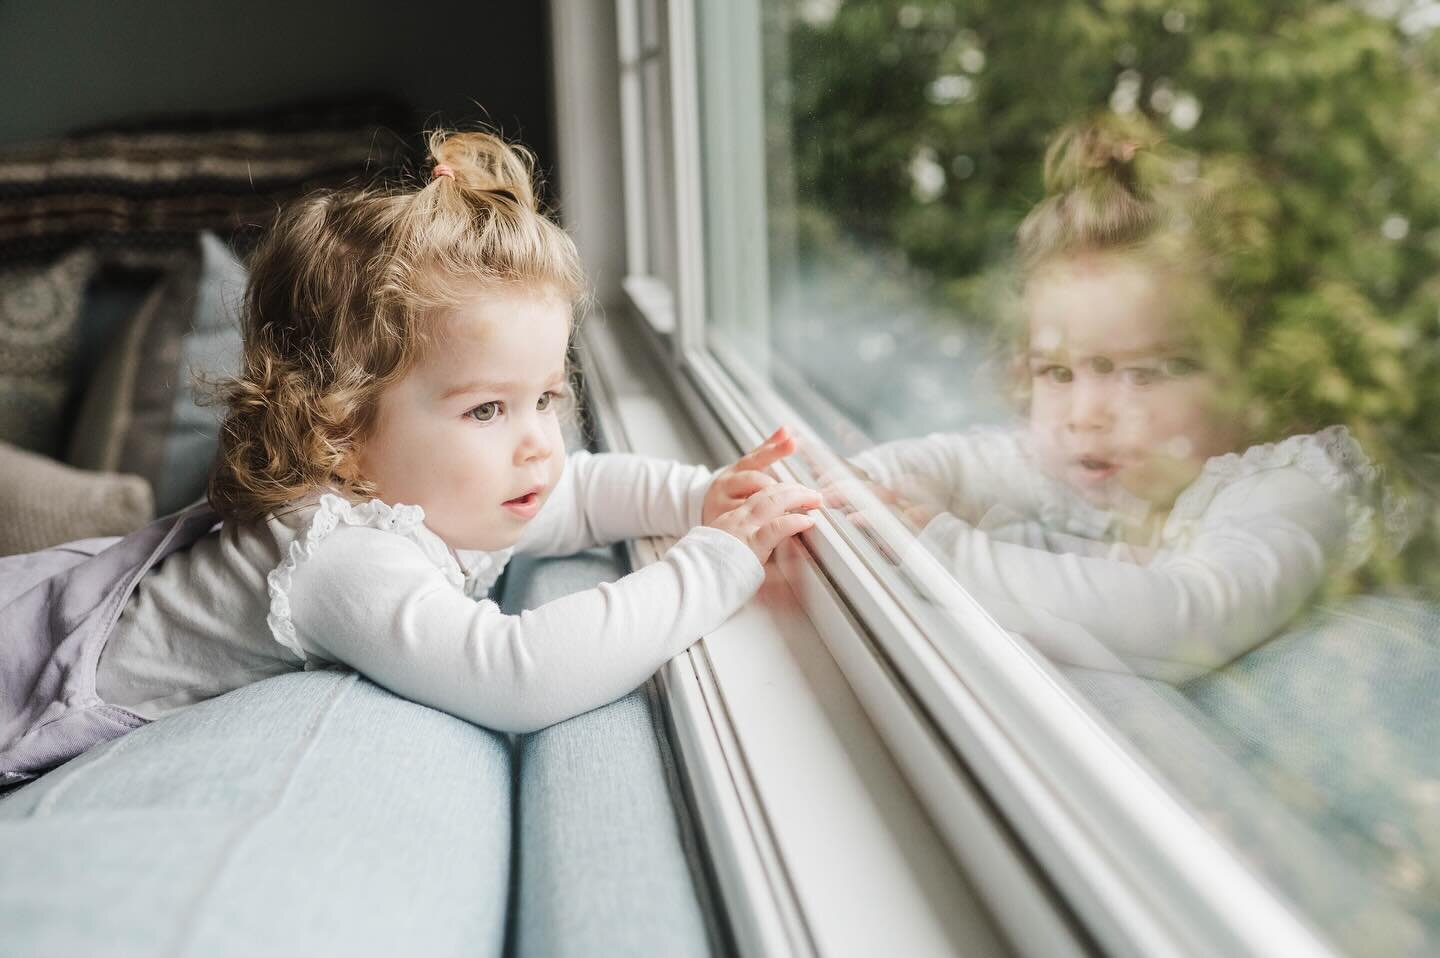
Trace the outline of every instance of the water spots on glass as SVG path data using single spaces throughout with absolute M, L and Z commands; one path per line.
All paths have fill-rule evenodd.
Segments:
M 914 29 L 920 26 L 924 18 L 924 12 L 918 5 L 908 4 L 899 9 L 896 20 L 903 29 Z
M 1110 96 L 1109 103 L 1112 110 L 1119 114 L 1128 114 L 1135 111 L 1139 101 L 1143 80 L 1142 76 L 1138 71 L 1131 69 L 1123 70 L 1117 78 L 1116 85 Z
M 1400 28 L 1403 33 L 1413 36 L 1428 32 L 1440 28 L 1440 3 L 1435 0 L 1422 0 L 1413 4 L 1399 19 Z
M 798 9 L 800 19 L 811 27 L 827 27 L 834 19 L 838 12 L 840 5 L 840 0 L 801 0 Z
M 1427 875 L 1424 865 L 1411 854 L 1397 851 L 1388 870 L 1387 878 L 1393 887 L 1408 891 L 1417 891 L 1425 884 Z
M 1194 444 L 1190 437 L 1182 435 L 1170 437 L 1163 445 L 1163 452 L 1171 458 L 1179 460 L 1187 459 L 1194 453 Z
M 1200 101 L 1190 93 L 1181 93 L 1176 96 L 1168 115 L 1170 123 L 1178 129 L 1184 131 L 1192 130 L 1201 118 L 1202 108 Z
M 1392 214 L 1385 219 L 1381 226 L 1381 233 L 1387 239 L 1394 241 L 1401 241 L 1409 234 L 1410 226 L 1408 218 L 1399 214 Z
M 960 74 L 951 74 L 937 77 L 928 86 L 928 97 L 932 103 L 943 106 L 972 99 L 975 91 L 974 81 L 970 77 Z
M 1162 18 L 1162 24 L 1165 30 L 1171 33 L 1183 33 L 1187 27 L 1187 19 L 1186 15 L 1183 11 L 1176 9 L 1171 9 L 1166 11 Z
M 922 146 L 915 152 L 909 165 L 912 193 L 916 200 L 922 203 L 933 202 L 943 194 L 946 183 L 946 172 L 939 162 L 937 153 L 932 147 Z
M 965 48 L 959 55 L 960 66 L 967 72 L 973 74 L 978 74 L 985 68 L 986 58 L 984 51 L 977 47 L 971 46 Z
M 976 169 L 976 165 L 974 159 L 966 154 L 960 154 L 952 159 L 950 167 L 953 174 L 956 178 L 962 180 L 967 179 L 973 175 Z
M 1161 78 L 1153 86 L 1149 99 L 1151 107 L 1157 112 L 1163 114 L 1168 114 L 1174 106 L 1176 99 L 1175 90 L 1168 79 Z

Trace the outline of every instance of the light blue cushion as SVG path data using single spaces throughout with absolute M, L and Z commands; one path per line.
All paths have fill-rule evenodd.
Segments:
M 668 753 L 644 687 L 614 703 L 521 739 L 519 751 L 516 896 L 512 951 L 518 958 L 611 955 L 706 955 L 712 950 L 667 771 Z M 554 598 L 616 578 L 622 571 L 611 552 L 598 551 L 560 561 L 516 560 L 507 574 L 503 603 L 510 609 L 532 608 Z
M 398 698 L 349 673 L 313 672 L 278 677 L 203 703 L 100 747 L 0 801 L 0 952 L 19 955 L 494 955 L 502 952 L 509 869 L 511 790 L 510 746 L 503 737 Z
M 202 390 L 240 372 L 242 349 L 240 318 L 248 272 L 227 245 L 211 232 L 201 232 L 198 242 L 201 262 L 190 329 L 180 341 L 181 356 L 176 374 L 171 418 L 164 448 L 164 468 L 155 481 L 156 513 L 162 515 L 188 505 L 203 493 L 212 461 L 216 452 L 223 407 L 199 404 L 193 376 L 201 377 Z

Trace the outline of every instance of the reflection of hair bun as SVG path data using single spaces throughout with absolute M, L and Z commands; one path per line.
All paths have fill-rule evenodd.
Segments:
M 1133 194 L 1143 192 L 1140 166 L 1149 166 L 1159 139 L 1149 128 L 1137 122 L 1126 122 L 1114 117 L 1105 117 L 1090 123 L 1073 125 L 1062 130 L 1046 152 L 1043 185 L 1048 194 L 1062 193 L 1079 188 L 1109 183 L 1120 186 Z
M 530 210 L 536 210 L 533 182 L 534 176 L 534 156 L 525 147 L 506 143 L 496 136 L 481 132 L 449 133 L 445 131 L 435 131 L 429 135 L 429 151 L 435 162 L 448 167 L 455 183 L 461 188 L 471 192 L 507 195 L 518 205 Z
M 1026 216 L 1017 233 L 1022 266 L 1028 271 L 1054 256 L 1076 252 L 1127 248 L 1148 240 L 1164 223 L 1188 212 L 1184 208 L 1191 199 L 1177 194 L 1176 158 L 1163 149 L 1159 135 L 1142 119 L 1111 115 L 1063 128 L 1047 150 L 1044 166 L 1045 199 Z

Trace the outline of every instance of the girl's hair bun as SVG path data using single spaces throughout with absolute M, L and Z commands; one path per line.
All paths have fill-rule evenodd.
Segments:
M 517 144 L 508 144 L 497 136 L 483 132 L 453 132 L 438 130 L 429 134 L 428 147 L 435 164 L 449 168 L 446 178 L 452 178 L 459 187 L 469 192 L 497 194 L 507 196 L 520 206 L 530 210 L 537 210 L 534 188 L 535 156 L 526 148 Z

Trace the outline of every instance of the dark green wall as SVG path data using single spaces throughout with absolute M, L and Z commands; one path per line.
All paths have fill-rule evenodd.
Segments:
M 416 107 L 415 128 L 441 121 L 457 124 L 485 119 L 534 148 L 547 168 L 553 164 L 544 2 L 395 3 L 376 0 L 125 0 L 119 3 L 102 0 L 0 0 L 0 145 L 137 115 L 252 108 L 292 99 L 376 89 L 400 95 Z

